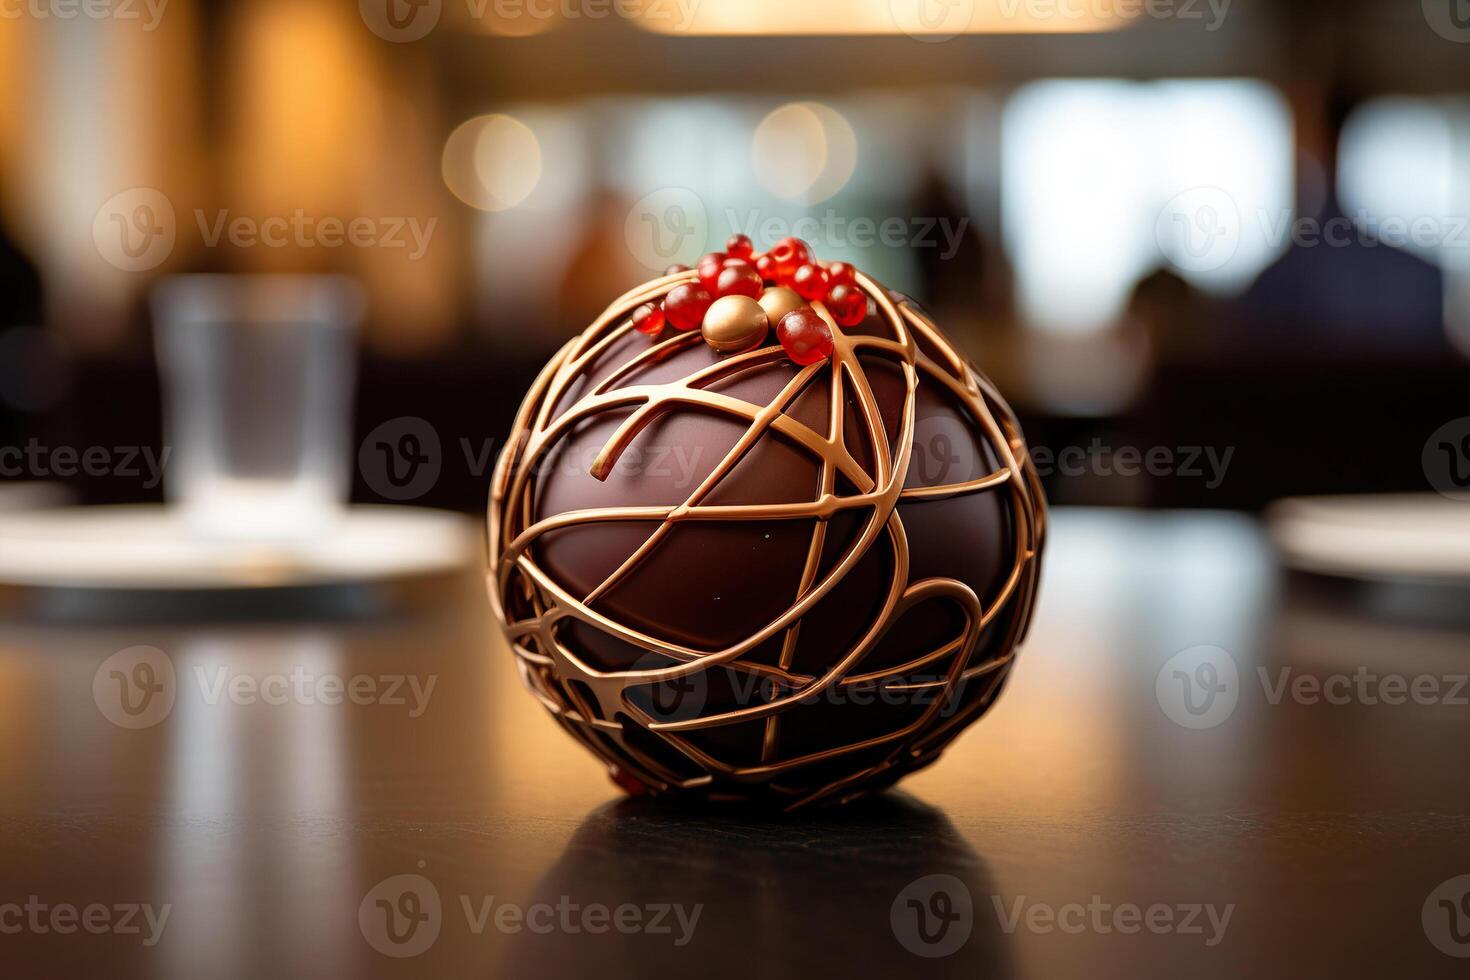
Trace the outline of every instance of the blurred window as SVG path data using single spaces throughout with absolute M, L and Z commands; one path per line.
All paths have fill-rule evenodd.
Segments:
M 1288 239 L 1279 233 L 1290 216 L 1293 191 L 1291 120 L 1287 106 L 1273 86 L 1250 80 L 1175 80 L 1143 83 L 1115 80 L 1051 80 L 1030 84 L 1017 91 L 1003 112 L 1002 189 L 1003 232 L 1015 267 L 1019 310 L 1031 325 L 1057 332 L 1085 333 L 1105 329 L 1121 313 L 1133 284 L 1164 263 L 1201 289 L 1226 294 L 1242 291 L 1284 248 Z
M 1344 130 L 1339 157 L 1339 188 L 1347 214 L 1390 238 L 1392 243 L 1438 265 L 1445 273 L 1445 317 L 1450 336 L 1460 349 L 1470 354 L 1470 174 L 1464 163 L 1470 156 L 1470 102 L 1451 98 L 1382 97 L 1365 103 L 1353 114 Z

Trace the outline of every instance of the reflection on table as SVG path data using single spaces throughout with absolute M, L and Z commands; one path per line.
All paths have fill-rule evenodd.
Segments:
M 937 764 L 866 806 L 796 821 L 627 801 L 519 687 L 474 575 L 465 576 L 438 607 L 394 620 L 62 628 L 11 617 L 0 625 L 0 902 L 143 903 L 170 909 L 159 936 L 47 932 L 0 936 L 0 950 L 19 975 L 218 976 L 556 976 L 619 972 L 799 975 L 930 970 L 973 976 L 1333 975 L 1450 975 L 1457 964 L 1430 943 L 1420 913 L 1435 887 L 1470 868 L 1470 790 L 1454 763 L 1470 714 L 1447 697 L 1425 705 L 1272 698 L 1280 678 L 1399 674 L 1447 679 L 1470 670 L 1466 629 L 1371 617 L 1359 607 L 1301 592 L 1279 574 L 1257 524 L 1243 516 L 1061 511 L 1035 629 L 1001 702 Z M 494 910 L 558 903 L 704 906 L 687 944 L 656 934 L 501 931 Z M 1206 728 L 1178 725 L 1161 701 L 1159 675 L 1173 656 L 1198 645 L 1223 649 L 1238 671 L 1234 708 Z M 173 703 L 154 723 L 128 728 L 103 711 L 110 657 L 137 647 L 155 648 L 152 686 L 171 668 Z M 403 874 L 438 897 L 437 932 L 420 955 L 395 959 L 374 947 L 383 884 Z M 931 874 L 958 879 L 970 904 L 970 934 L 951 955 L 927 960 L 906 947 L 904 917 L 926 909 L 929 936 L 959 907 L 961 892 L 904 891 Z M 1223 934 L 1137 931 L 1097 928 L 1125 905 L 1231 909 Z M 1072 906 L 1084 909 L 1085 929 L 1062 928 Z M 1038 906 L 1063 915 L 1048 928 Z

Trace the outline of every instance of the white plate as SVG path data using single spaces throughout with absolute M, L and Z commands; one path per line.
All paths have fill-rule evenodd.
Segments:
M 462 515 L 417 507 L 351 507 L 321 536 L 307 540 L 271 542 L 207 540 L 190 533 L 178 511 L 160 506 L 63 507 L 0 515 L 0 584 L 28 587 L 176 591 L 302 587 L 362 583 L 413 577 L 462 569 L 479 555 L 472 522 Z
M 1271 535 L 1286 564 L 1307 571 L 1371 580 L 1410 580 L 1470 584 L 1470 502 L 1456 501 L 1434 494 L 1289 498 L 1273 504 L 1266 512 Z

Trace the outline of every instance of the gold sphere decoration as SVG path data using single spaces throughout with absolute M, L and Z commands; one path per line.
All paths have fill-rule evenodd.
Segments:
M 701 330 L 704 340 L 715 350 L 728 353 L 744 351 L 758 346 L 768 333 L 771 322 L 766 312 L 756 300 L 740 295 L 727 295 L 716 300 L 708 309 L 702 321 Z
M 775 326 L 785 314 L 808 304 L 799 294 L 789 287 L 779 286 L 765 289 L 758 300 L 760 306 L 766 312 L 770 325 Z

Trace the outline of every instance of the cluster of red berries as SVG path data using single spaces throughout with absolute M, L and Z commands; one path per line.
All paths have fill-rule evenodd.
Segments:
M 698 281 L 676 285 L 659 304 L 645 303 L 632 313 L 636 330 L 656 337 L 667 323 L 680 331 L 700 328 L 712 303 L 729 295 L 759 300 L 768 287 L 787 287 L 808 303 L 824 303 L 833 320 L 843 327 L 855 327 L 868 316 L 867 297 L 857 285 L 854 267 L 844 262 L 824 263 L 815 258 L 806 242 L 794 237 L 784 238 L 765 253 L 755 253 L 750 237 L 738 233 L 727 239 L 725 251 L 705 253 L 696 266 Z M 830 356 L 834 345 L 828 323 L 809 306 L 803 305 L 784 312 L 776 324 L 777 336 L 791 359 L 799 364 L 809 364 Z M 689 270 L 688 266 L 674 265 L 665 270 L 666 275 Z

